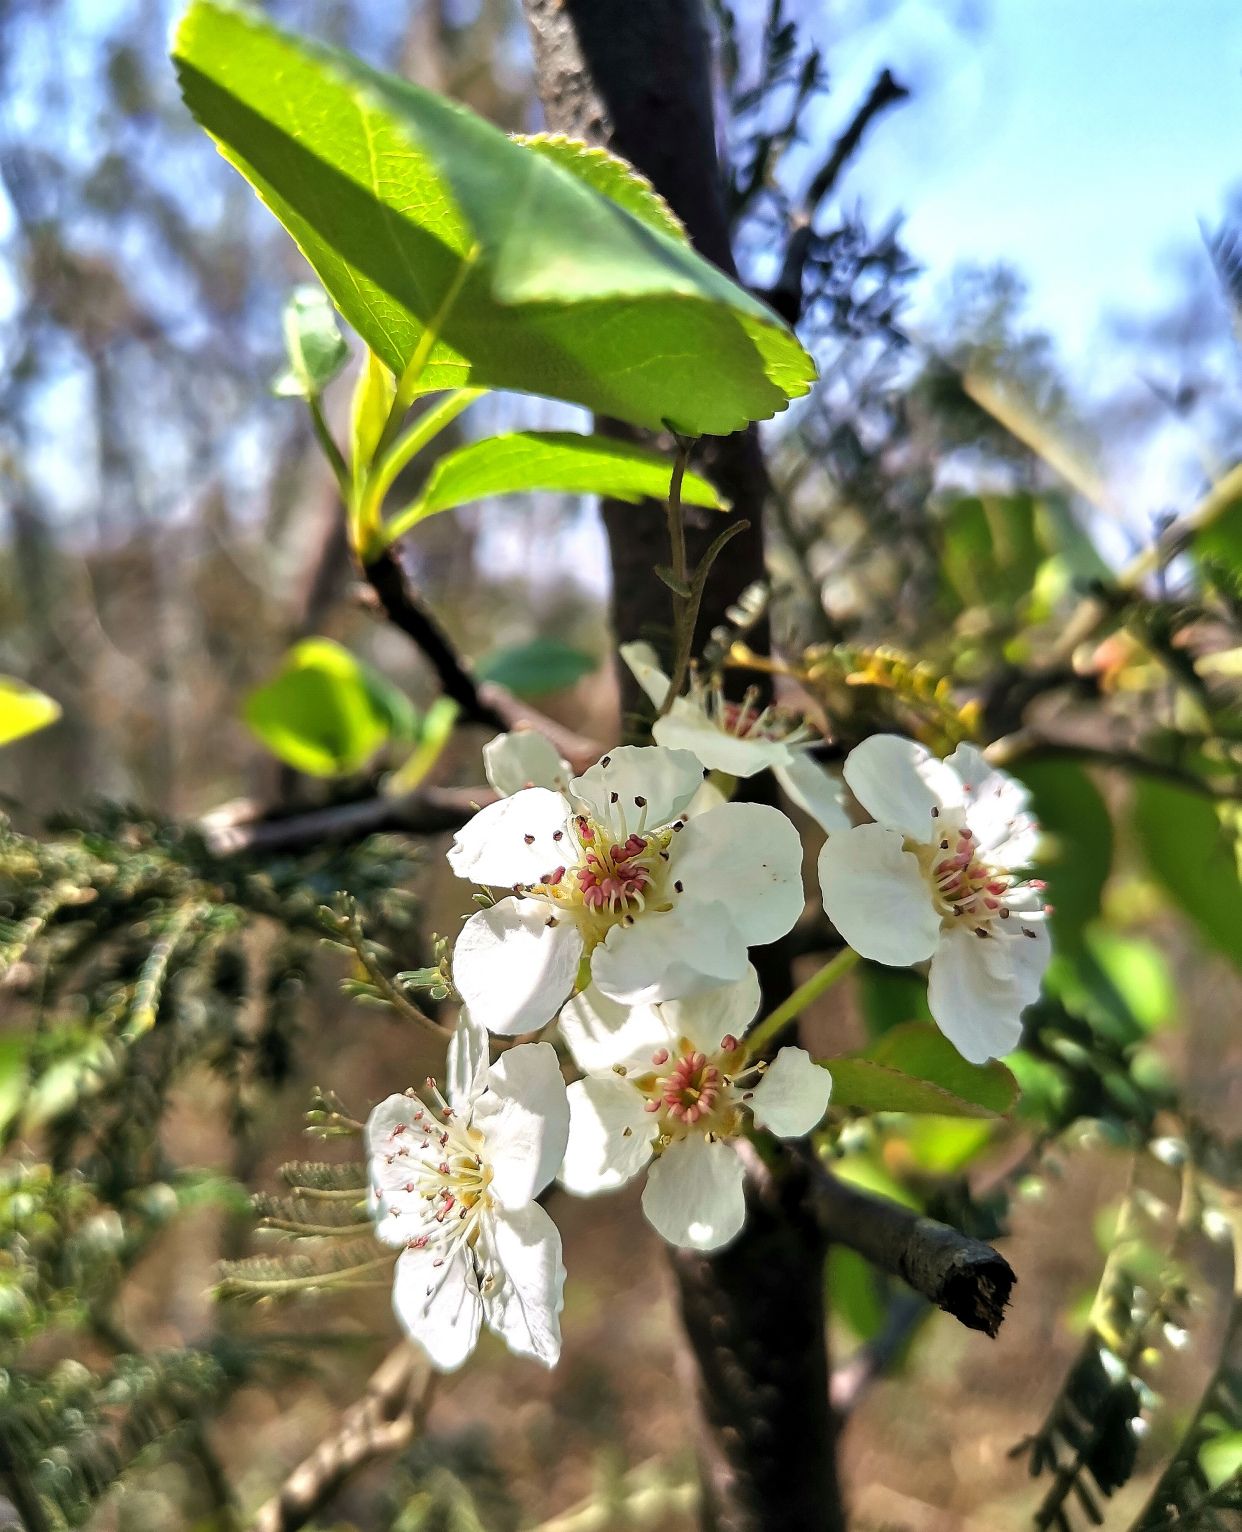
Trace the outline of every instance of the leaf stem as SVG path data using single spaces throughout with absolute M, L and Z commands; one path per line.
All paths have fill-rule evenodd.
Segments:
M 386 524 L 382 520 L 383 501 L 399 474 L 408 462 L 470 405 L 487 392 L 483 389 L 459 389 L 451 392 L 421 415 L 389 448 L 378 460 L 367 478 L 363 493 L 364 519 L 372 517 L 380 532 L 381 546 L 387 547 L 417 523 L 418 500 L 400 512 Z
M 748 1057 L 759 1053 L 778 1036 L 781 1031 L 815 1000 L 853 969 L 859 960 L 859 954 L 847 946 L 794 991 L 791 995 L 758 1023 L 745 1039 Z
M 693 638 L 693 620 L 689 609 L 694 594 L 687 581 L 687 557 L 684 515 L 681 492 L 693 439 L 677 436 L 677 450 L 672 471 L 666 511 L 670 551 L 670 562 L 675 658 L 668 689 L 657 716 L 665 717 L 680 692 L 688 667 Z
M 329 428 L 324 414 L 320 397 L 314 393 L 306 398 L 314 434 L 332 471 L 342 498 L 348 504 L 350 497 L 350 474 L 343 455 Z

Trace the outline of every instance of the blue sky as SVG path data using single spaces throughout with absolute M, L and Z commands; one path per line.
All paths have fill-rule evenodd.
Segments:
M 1198 220 L 1218 221 L 1228 188 L 1242 184 L 1242 7 L 1234 0 L 904 0 L 885 5 L 849 0 L 841 7 L 805 0 L 801 12 L 824 46 L 833 88 L 820 131 L 833 135 L 885 62 L 915 90 L 915 98 L 877 123 L 843 183 L 842 195 L 878 215 L 904 208 L 906 243 L 930 271 L 920 293 L 920 307 L 934 300 L 938 285 L 960 259 L 1013 261 L 1031 281 L 1031 317 L 1055 335 L 1065 357 L 1085 385 L 1103 372 L 1100 321 L 1111 310 L 1152 310 L 1173 290 L 1169 251 L 1198 240 Z

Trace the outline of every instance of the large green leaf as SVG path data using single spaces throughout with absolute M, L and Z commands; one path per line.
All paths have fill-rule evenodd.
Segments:
M 528 431 L 496 436 L 464 445 L 438 459 L 417 499 L 388 522 L 385 534 L 393 540 L 435 513 L 492 495 L 537 490 L 599 495 L 636 503 L 644 498 L 665 499 L 668 494 L 673 464 L 655 451 L 610 438 L 573 433 Z M 682 485 L 682 500 L 687 503 L 721 510 L 728 507 L 711 484 L 700 475 L 686 471 Z
M 248 726 L 277 757 L 301 772 L 319 776 L 345 775 L 362 767 L 390 740 L 417 737 L 417 714 L 402 692 L 339 644 L 325 638 L 313 638 L 296 645 L 287 655 L 280 671 L 272 680 L 249 694 L 243 712 Z
M 60 718 L 62 709 L 56 701 L 42 692 L 13 677 L 0 675 L 0 747 L 48 726 Z
M 1134 826 L 1149 867 L 1183 911 L 1194 922 L 1204 940 L 1242 967 L 1242 882 L 1239 878 L 1238 834 L 1236 828 L 1227 824 L 1213 802 L 1199 793 L 1159 779 L 1147 778 L 1135 784 Z
M 787 325 L 677 239 L 643 222 L 546 154 L 522 146 L 462 107 L 331 51 L 298 42 L 251 13 L 206 0 L 194 0 L 175 34 L 172 51 L 190 110 L 293 236 L 345 317 L 390 370 L 404 374 L 427 335 L 425 387 L 506 387 L 559 398 L 653 429 L 667 423 L 687 434 L 729 433 L 778 411 L 811 386 L 815 367 Z
M 534 135 L 514 135 L 515 141 L 558 164 L 646 224 L 667 234 L 683 244 L 689 243 L 683 224 L 648 179 L 626 161 L 605 148 L 563 135 L 538 134 Z

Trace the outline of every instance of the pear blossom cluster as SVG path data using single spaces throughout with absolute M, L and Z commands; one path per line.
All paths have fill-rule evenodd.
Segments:
M 866 959 L 904 967 L 927 962 L 932 1017 L 967 1060 L 982 1061 L 1012 1050 L 1050 954 L 1042 884 L 1024 875 L 1038 837 L 1023 788 L 964 745 L 945 761 L 899 735 L 874 735 L 850 752 L 840 781 L 810 756 L 811 736 L 792 715 L 726 700 L 696 681 L 654 725 L 655 745 L 616 748 L 578 776 L 537 732 L 504 734 L 484 748 L 486 776 L 498 795 L 457 833 L 447 858 L 455 874 L 478 887 L 481 907 L 464 922 L 452 955 L 453 983 L 463 1003 L 442 1092 L 435 1081 L 379 1103 L 366 1126 L 371 1210 L 378 1239 L 398 1250 L 392 1302 L 401 1325 L 443 1371 L 462 1365 L 487 1327 L 513 1351 L 553 1366 L 558 1358 L 565 1273 L 557 1227 L 538 1200 L 556 1182 L 572 1195 L 597 1196 L 641 1178 L 644 1216 L 670 1245 L 707 1252 L 725 1247 L 744 1227 L 746 1141 L 756 1132 L 797 1139 L 819 1128 L 831 1103 L 831 1071 L 799 1047 L 752 1047 L 747 1038 L 761 1010 L 761 988 L 750 952 L 787 934 L 805 910 L 802 837 L 779 809 L 729 799 L 731 780 L 771 769 L 791 801 L 827 834 L 817 867 L 824 910 L 844 941 Z M 626 645 L 621 654 L 654 701 L 662 704 L 669 684 L 646 645 Z

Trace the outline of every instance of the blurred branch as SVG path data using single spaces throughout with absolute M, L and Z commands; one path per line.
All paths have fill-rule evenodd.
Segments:
M 840 1181 L 817 1160 L 813 1161 L 818 1171 L 814 1191 L 818 1212 L 831 1241 L 856 1251 L 878 1268 L 896 1276 L 967 1327 L 996 1337 L 1016 1278 L 1007 1261 L 990 1246 L 903 1206 Z
M 198 822 L 211 850 L 219 855 L 302 850 L 328 840 L 353 840 L 384 831 L 431 835 L 461 828 L 479 806 L 495 797 L 490 787 L 448 788 L 431 786 L 402 796 L 386 797 L 381 795 L 278 818 L 263 818 L 263 810 L 251 800 L 242 800 L 217 808 Z
M 432 1400 L 437 1374 L 427 1370 L 415 1347 L 404 1341 L 387 1356 L 371 1378 L 363 1395 L 345 1413 L 336 1432 L 324 1438 L 310 1455 L 289 1475 L 279 1492 L 259 1512 L 251 1525 L 251 1532 L 294 1532 L 319 1514 L 352 1475 L 374 1459 L 404 1450 L 422 1430 Z
M 1134 775 L 1158 778 L 1216 800 L 1228 802 L 1242 799 L 1242 784 L 1235 782 L 1214 783 L 1191 770 L 1170 761 L 1161 761 L 1139 753 L 1071 741 L 1047 739 L 1022 729 L 997 741 L 985 752 L 990 763 L 1008 768 L 1015 762 L 1042 760 L 1070 760 L 1119 769 Z
M 858 149 L 869 124 L 884 111 L 909 97 L 910 93 L 886 67 L 876 79 L 869 93 L 811 181 L 801 206 L 794 214 L 782 269 L 773 288 L 761 295 L 787 322 L 796 323 L 802 312 L 804 275 L 814 239 L 814 222 L 821 205 L 834 189 L 843 169 Z

